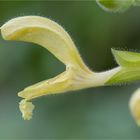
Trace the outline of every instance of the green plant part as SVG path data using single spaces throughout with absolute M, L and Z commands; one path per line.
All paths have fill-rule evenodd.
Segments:
M 66 70 L 60 74 L 53 78 L 41 82 L 26 88 L 22 91 L 18 93 L 18 96 L 23 98 L 19 105 L 22 115 L 25 120 L 28 120 L 32 118 L 32 113 L 34 106 L 31 101 L 36 98 L 50 94 L 57 94 L 66 92 L 76 90 L 93 87 L 111 85 L 116 84 L 120 84 L 124 82 L 128 82 L 138 80 L 140 80 L 140 54 L 131 52 L 112 50 L 113 53 L 117 62 L 120 66 L 108 71 L 98 73 L 93 71 L 89 69 L 83 61 L 74 43 L 66 31 L 59 25 L 53 21 L 49 20 L 49 19 L 37 16 L 26 16 L 24 17 L 19 17 L 11 20 L 4 24 L 1 28 L 2 37 L 6 40 L 13 40 L 29 42 L 35 43 L 47 49 L 57 58 L 66 65 Z
M 125 51 L 120 51 L 112 50 L 113 53 L 115 57 L 115 59 L 120 66 L 121 68 L 121 70 L 112 76 L 112 78 L 108 80 L 106 84 L 116 84 L 130 82 L 134 80 L 139 80 L 140 78 L 140 53 L 129 52 Z
M 106 11 L 111 12 L 124 12 L 125 11 L 132 6 L 140 6 L 140 0 L 96 0 L 96 1 L 101 8 Z

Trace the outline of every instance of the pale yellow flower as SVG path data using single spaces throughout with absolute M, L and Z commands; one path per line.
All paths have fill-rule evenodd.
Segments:
M 60 74 L 53 78 L 41 82 L 26 88 L 22 91 L 17 94 L 24 99 L 19 103 L 19 107 L 22 113 L 23 119 L 28 120 L 32 118 L 32 113 L 34 106 L 31 101 L 33 99 L 42 96 L 50 94 L 54 94 L 63 93 L 68 91 L 77 90 L 85 88 L 109 85 L 132 81 L 140 79 L 140 69 L 139 65 L 140 61 L 140 54 L 131 52 L 121 51 L 112 50 L 116 60 L 119 65 L 121 65 L 116 68 L 103 72 L 97 73 L 92 71 L 86 66 L 81 57 L 72 40 L 66 31 L 59 25 L 55 22 L 46 18 L 41 17 L 37 16 L 27 16 L 23 17 L 19 17 L 11 20 L 4 24 L 1 28 L 2 37 L 6 40 L 12 40 L 30 42 L 35 43 L 47 49 L 59 60 L 66 65 L 66 70 Z
M 110 73 L 102 74 L 98 75 L 98 73 L 94 73 L 86 66 L 81 58 L 79 53 L 75 46 L 75 45 L 70 37 L 64 29 L 59 25 L 53 21 L 49 20 L 49 19 L 37 16 L 27 16 L 25 17 L 21 17 L 13 19 L 9 21 L 1 27 L 1 31 L 2 35 L 5 40 L 13 40 L 30 42 L 38 44 L 47 49 L 62 62 L 66 65 L 66 71 L 55 77 L 51 79 L 47 80 L 26 88 L 22 91 L 17 94 L 21 97 L 24 98 L 20 103 L 20 109 L 23 114 L 23 118 L 27 120 L 31 118 L 32 113 L 31 113 L 33 109 L 34 109 L 32 104 L 27 101 L 29 101 L 33 99 L 44 95 L 62 93 L 71 90 L 76 90 L 95 86 L 99 86 L 104 85 L 104 84 L 112 75 L 116 71 L 119 69 L 108 72 Z

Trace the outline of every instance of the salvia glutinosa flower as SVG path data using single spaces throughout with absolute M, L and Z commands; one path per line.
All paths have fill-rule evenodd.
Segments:
M 82 59 L 74 43 L 69 35 L 60 25 L 53 21 L 49 19 L 43 17 L 37 16 L 26 16 L 22 17 L 15 18 L 5 23 L 1 28 L 2 37 L 6 40 L 12 40 L 30 42 L 35 43 L 47 49 L 58 59 L 66 66 L 66 70 L 60 74 L 53 78 L 41 82 L 26 88 L 22 91 L 18 93 L 18 96 L 23 98 L 19 104 L 20 111 L 22 112 L 22 117 L 26 120 L 30 120 L 32 117 L 32 113 L 34 106 L 31 101 L 36 98 L 50 94 L 57 94 L 66 92 L 76 90 L 93 87 L 110 85 L 119 84 L 126 82 L 132 82 L 130 81 L 140 80 L 140 54 L 138 53 L 123 51 L 119 51 L 112 49 L 113 54 L 119 66 L 110 70 L 103 72 L 97 73 L 99 72 L 94 72 L 88 68 Z M 131 109 L 134 115 L 133 109 L 138 105 L 134 103 L 131 105 Z M 136 102 L 133 99 L 132 102 Z M 138 115 L 137 118 L 140 118 Z

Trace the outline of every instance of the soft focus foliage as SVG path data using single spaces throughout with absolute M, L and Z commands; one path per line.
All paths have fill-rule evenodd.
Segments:
M 30 122 L 26 122 L 21 119 L 19 110 L 18 109 L 18 103 L 20 99 L 17 96 L 17 92 L 27 86 L 54 76 L 60 73 L 64 70 L 64 66 L 52 55 L 42 48 L 35 44 L 16 42 L 7 42 L 0 39 L 0 63 L 1 67 L 0 72 L 0 135 L 1 138 L 19 138 L 17 139 L 24 138 L 64 138 L 104 138 L 109 139 L 113 138 L 120 139 L 129 139 L 140 138 L 140 128 L 137 127 L 129 113 L 128 102 L 132 92 L 139 86 L 140 82 L 130 85 L 114 87 L 106 87 L 73 92 L 65 94 L 48 96 L 34 101 L 38 108 L 35 112 L 35 116 Z M 51 18 L 61 24 L 70 34 L 74 40 L 84 59 L 90 68 L 96 71 L 101 71 L 109 69 L 117 65 L 113 59 L 110 49 L 113 48 L 118 48 L 124 50 L 128 50 L 139 51 L 140 41 L 139 42 L 140 32 L 139 7 L 133 7 L 121 14 L 112 14 L 105 12 L 93 1 L 81 1 L 77 2 L 71 1 L 67 2 L 65 1 L 61 2 L 29 1 L 21 1 L 9 2 L 0 1 L 0 21 L 1 25 L 6 21 L 14 17 L 25 15 L 39 15 Z

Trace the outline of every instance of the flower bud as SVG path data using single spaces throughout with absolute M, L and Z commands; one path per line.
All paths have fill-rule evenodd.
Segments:
M 133 4 L 134 0 L 96 0 L 99 6 L 106 11 L 113 12 L 122 12 L 126 10 Z
M 132 96 L 130 100 L 130 104 L 129 102 L 131 112 L 133 117 L 138 125 L 140 126 L 140 88 L 136 90 Z

